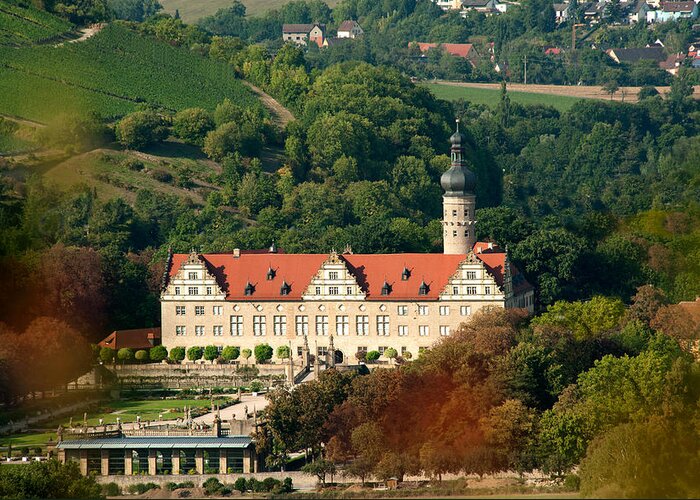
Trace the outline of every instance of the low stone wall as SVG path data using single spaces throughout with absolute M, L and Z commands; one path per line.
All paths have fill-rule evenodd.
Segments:
M 115 374 L 121 386 L 158 387 L 176 389 L 197 387 L 234 386 L 244 385 L 251 380 L 251 376 L 238 372 L 238 368 L 246 365 L 236 364 L 187 363 L 181 364 L 164 364 L 124 365 L 118 365 L 108 368 Z M 254 365 L 257 369 L 259 374 L 254 377 L 266 382 L 268 377 L 278 377 L 286 380 L 288 366 L 283 364 L 268 364 Z
M 189 481 L 193 482 L 197 487 L 201 487 L 206 480 L 213 477 L 226 484 L 233 484 L 239 477 L 243 477 L 247 479 L 253 477 L 260 480 L 270 477 L 283 481 L 287 476 L 292 478 L 294 488 L 305 490 L 314 489 L 318 479 L 314 476 L 296 471 L 291 472 L 269 472 L 249 474 L 209 474 L 203 475 L 199 474 L 193 475 L 186 474 L 182 475 L 128 475 L 96 476 L 96 480 L 100 483 L 115 483 L 125 490 L 131 485 L 141 483 L 147 483 L 151 482 L 163 486 L 170 482 L 179 483 Z M 124 494 L 128 493 L 124 490 Z

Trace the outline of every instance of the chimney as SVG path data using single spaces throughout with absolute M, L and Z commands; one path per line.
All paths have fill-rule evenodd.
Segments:
M 240 249 L 238 248 L 234 248 L 233 253 L 233 257 L 235 258 L 239 258 L 240 256 Z
M 488 249 L 491 250 L 493 249 L 493 242 L 488 242 Z

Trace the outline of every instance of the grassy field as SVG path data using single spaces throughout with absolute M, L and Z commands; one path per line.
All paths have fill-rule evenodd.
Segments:
M 217 10 L 227 7 L 231 5 L 231 0 L 160 0 L 165 12 L 174 13 L 178 10 L 183 21 L 191 23 L 196 21 L 201 18 L 214 14 Z M 272 9 L 278 8 L 292 0 L 242 0 L 242 3 L 246 6 L 247 14 L 252 16 L 261 14 Z M 340 0 L 324 0 L 328 5 L 332 7 L 337 4 Z
M 442 84 L 434 84 L 426 83 L 422 85 L 429 89 L 435 96 L 441 99 L 452 101 L 462 98 L 476 104 L 482 104 L 495 107 L 499 101 L 500 90 L 465 87 Z M 561 112 L 568 110 L 580 99 L 573 97 L 521 92 L 513 91 L 509 91 L 508 94 L 512 102 L 514 102 L 525 105 L 532 105 L 536 104 L 552 106 Z
M 134 110 L 142 103 L 150 103 L 172 110 L 196 106 L 213 110 L 225 97 L 244 106 L 260 105 L 256 96 L 234 76 L 232 69 L 227 64 L 207 59 L 183 48 L 174 47 L 150 37 L 141 35 L 121 25 L 112 24 L 85 42 L 56 47 L 48 45 L 23 48 L 0 47 L 0 113 L 45 122 L 60 112 L 81 111 L 96 111 L 106 118 L 115 118 Z

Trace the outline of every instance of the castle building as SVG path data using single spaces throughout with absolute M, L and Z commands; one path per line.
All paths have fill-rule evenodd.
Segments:
M 162 342 L 167 348 L 215 345 L 254 349 L 259 344 L 291 347 L 293 356 L 301 356 L 305 345 L 322 358 L 332 349 L 335 363 L 355 363 L 356 353 L 376 350 L 383 354 L 390 346 L 403 356 L 414 356 L 440 339 L 450 334 L 479 310 L 494 307 L 534 309 L 534 290 L 515 266 L 510 263 L 506 252 L 495 243 L 475 241 L 475 177 L 465 164 L 465 136 L 458 131 L 451 138 L 451 167 L 442 175 L 444 250 L 442 254 L 354 254 L 350 250 L 325 254 L 286 254 L 275 249 L 248 251 L 236 249 L 227 254 L 175 254 L 170 256 L 161 298 Z

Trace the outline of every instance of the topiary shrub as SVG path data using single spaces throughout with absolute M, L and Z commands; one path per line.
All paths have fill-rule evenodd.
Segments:
M 290 355 L 290 350 L 289 346 L 284 345 L 277 347 L 276 355 L 278 359 L 282 359 L 284 360 L 289 359 Z
M 203 483 L 203 487 L 207 495 L 213 495 L 218 493 L 223 489 L 223 484 L 216 478 L 209 478 Z
M 105 496 L 121 496 L 121 489 L 117 483 L 113 482 L 102 485 L 102 491 Z
M 234 489 L 244 494 L 247 490 L 247 482 L 245 478 L 243 477 L 238 477 L 234 483 Z
M 172 361 L 176 362 L 180 362 L 184 360 L 186 355 L 186 352 L 184 347 L 173 347 L 169 353 L 169 357 Z
M 117 358 L 120 362 L 125 363 L 127 363 L 134 360 L 134 353 L 131 349 L 127 348 L 122 348 L 118 350 L 117 354 Z
M 396 349 L 389 347 L 391 348 L 386 349 L 384 353 L 384 356 L 389 359 L 395 359 L 398 355 L 398 353 Z
M 140 362 L 145 362 L 149 361 L 149 356 L 148 351 L 144 350 L 138 350 L 135 354 L 135 359 Z
M 240 356 L 247 361 L 248 357 L 249 359 L 252 354 L 252 352 L 250 349 L 247 348 L 241 349 Z
M 187 351 L 187 358 L 191 361 L 196 361 L 202 358 L 203 353 L 203 349 L 202 348 L 197 346 L 192 346 L 194 347 L 190 347 Z
M 368 362 L 372 362 L 377 360 L 380 356 L 380 355 L 379 351 L 374 350 L 372 351 L 367 352 L 366 357 L 366 361 Z
M 114 360 L 115 353 L 113 349 L 108 347 L 102 347 L 99 353 L 100 361 L 101 359 L 104 363 L 108 363 Z
M 254 347 L 254 352 L 255 358 L 257 363 L 261 364 L 271 359 L 273 354 L 273 348 L 267 344 L 260 344 Z
M 240 356 L 240 351 L 238 347 L 230 346 L 226 346 L 222 351 L 221 356 L 223 360 L 227 361 L 231 361 L 236 359 Z
M 259 392 L 263 390 L 264 386 L 264 385 L 261 380 L 255 379 L 250 382 L 250 388 L 251 392 Z
M 205 360 L 209 361 L 213 361 L 215 359 L 219 356 L 218 348 L 216 346 L 210 345 L 204 348 L 203 356 Z
M 168 357 L 168 351 L 164 346 L 160 345 L 161 346 L 156 346 L 151 348 L 149 352 L 149 356 L 151 361 L 158 362 L 162 361 Z

